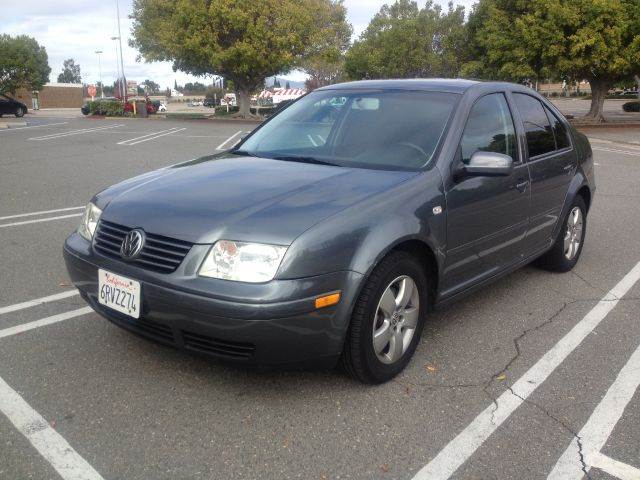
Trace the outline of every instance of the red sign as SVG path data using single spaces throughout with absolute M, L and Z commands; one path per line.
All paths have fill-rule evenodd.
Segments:
M 95 85 L 90 85 L 87 87 L 87 91 L 89 95 L 89 96 L 94 97 L 96 96 L 97 90 Z

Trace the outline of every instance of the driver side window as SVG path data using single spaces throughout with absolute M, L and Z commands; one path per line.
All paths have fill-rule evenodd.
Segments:
M 470 112 L 460 145 L 461 154 L 463 163 L 468 164 L 473 154 L 480 151 L 494 152 L 509 155 L 516 162 L 518 161 L 517 140 L 513 120 L 504 94 L 500 93 L 485 95 L 475 103 Z

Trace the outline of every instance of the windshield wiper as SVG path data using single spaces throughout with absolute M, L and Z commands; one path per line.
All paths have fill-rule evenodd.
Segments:
M 244 150 L 236 149 L 238 150 L 232 150 L 228 152 L 235 155 L 240 155 L 253 157 L 260 158 L 259 156 L 254 153 Z
M 292 161 L 297 162 L 314 164 L 321 165 L 336 166 L 340 167 L 341 165 L 323 160 L 314 157 L 308 156 L 295 156 L 281 155 L 279 156 L 274 156 L 269 158 L 279 160 Z

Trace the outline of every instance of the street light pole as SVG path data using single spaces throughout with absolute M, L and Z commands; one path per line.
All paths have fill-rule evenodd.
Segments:
M 121 96 L 122 97 L 123 97 L 122 93 L 121 80 L 120 67 L 119 58 L 118 45 L 117 40 L 119 40 L 119 37 L 113 36 L 115 37 L 111 37 L 111 40 L 117 42 L 115 43 L 116 53 L 116 66 L 117 74 L 116 83 L 118 87 L 118 91 Z
M 117 21 L 118 27 L 118 40 L 120 48 L 120 65 L 125 93 L 124 96 L 126 101 L 127 92 L 127 88 L 126 79 L 124 71 L 123 58 L 123 51 L 122 47 L 120 19 L 119 8 L 119 4 L 118 0 L 116 0 Z
M 100 55 L 104 52 L 100 50 L 98 50 L 94 52 L 98 55 L 99 69 L 99 74 L 101 90 L 101 98 L 104 99 L 104 95 L 103 84 L 101 66 L 101 59 Z

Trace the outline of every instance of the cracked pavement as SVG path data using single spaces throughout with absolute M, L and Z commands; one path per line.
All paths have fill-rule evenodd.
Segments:
M 430 317 L 412 363 L 394 382 L 367 388 L 334 371 L 252 371 L 193 356 L 140 339 L 91 314 L 0 340 L 0 376 L 55 428 L 74 449 L 106 479 L 410 479 L 481 412 L 506 392 L 518 396 L 511 386 L 583 318 L 640 259 L 639 157 L 595 150 L 598 190 L 589 218 L 584 254 L 574 273 L 553 274 L 528 266 Z M 633 351 L 640 345 L 640 285 L 636 285 L 568 358 L 542 383 L 454 474 L 455 479 L 545 479 L 563 452 L 577 435 Z M 26 142 L 29 130 L 3 134 L 0 158 L 0 215 L 83 205 L 94 192 L 120 179 L 209 152 L 240 128 L 223 124 L 131 121 L 124 130 L 35 144 Z M 60 252 L 62 242 L 79 220 L 71 218 L 0 230 L 3 266 L 0 281 L 0 307 L 69 289 Z M 55 471 L 0 413 L 0 479 L 55 479 Z M 640 391 L 636 395 L 603 449 L 610 456 L 640 468 Z M 70 298 L 0 316 L 0 328 L 11 327 L 85 306 L 79 297 Z M 175 135 L 116 151 L 115 142 L 179 125 L 187 128 L 184 136 Z M 640 131 L 616 132 L 598 131 L 597 137 L 625 146 L 640 137 Z M 588 471 L 580 457 L 589 479 L 610 478 L 595 468 Z M 69 120 L 69 128 L 84 128 L 85 120 Z

